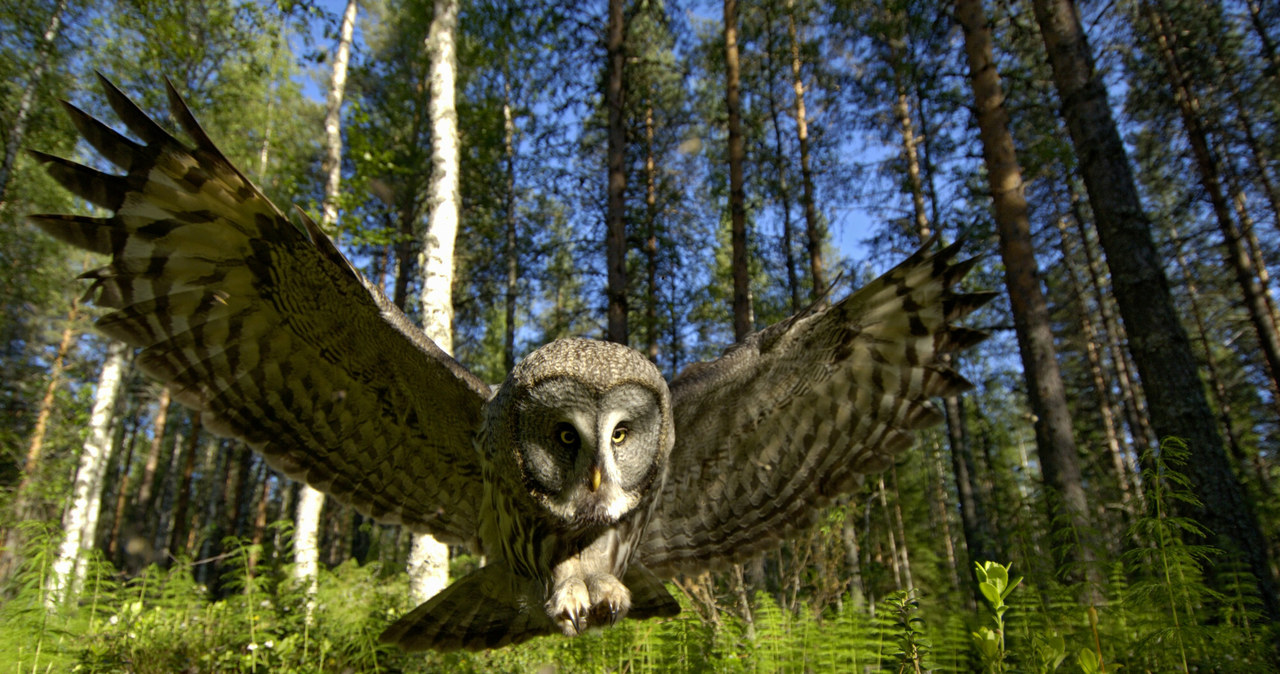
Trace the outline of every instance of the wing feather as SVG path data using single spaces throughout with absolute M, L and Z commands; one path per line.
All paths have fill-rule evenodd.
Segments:
M 111 257 L 107 265 L 86 274 L 95 303 L 110 310 L 97 324 L 101 331 L 141 349 L 138 362 L 146 373 L 170 384 L 177 400 L 202 411 L 202 423 L 213 432 L 242 438 L 288 476 L 305 481 L 379 520 L 404 524 L 452 542 L 474 542 L 483 488 L 473 441 L 490 390 L 423 335 L 381 293 L 367 284 L 309 217 L 297 228 L 217 149 L 171 84 L 167 86 L 173 116 L 196 145 L 190 148 L 174 138 L 103 77 L 108 102 L 141 145 L 67 103 L 65 107 L 78 129 L 107 159 L 128 172 L 122 176 L 97 171 L 57 157 L 33 152 L 59 182 L 76 194 L 115 213 L 109 218 L 57 215 L 31 215 L 31 221 L 62 241 Z
M 887 469 L 896 455 L 912 445 L 914 431 L 936 424 L 943 417 L 929 398 L 955 394 L 971 386 L 947 364 L 943 354 L 978 343 L 986 334 L 951 324 L 991 299 L 991 293 L 961 294 L 952 289 L 972 267 L 975 260 L 953 261 L 960 248 L 956 244 L 929 255 L 930 242 L 894 269 L 830 308 L 817 307 L 752 335 L 713 362 L 692 365 L 671 382 L 676 438 L 668 477 L 638 558 L 660 575 L 691 574 L 749 558 L 774 544 L 778 539 L 812 524 L 819 512 L 837 496 L 855 488 L 861 475 Z

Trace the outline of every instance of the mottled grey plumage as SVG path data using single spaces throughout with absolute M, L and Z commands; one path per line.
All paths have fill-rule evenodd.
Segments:
M 170 85 L 172 113 L 196 145 L 187 147 L 169 135 L 104 78 L 108 101 L 141 145 L 66 103 L 67 111 L 86 140 L 128 175 L 114 176 L 35 152 L 64 187 L 115 213 L 109 218 L 37 214 L 31 220 L 64 241 L 111 257 L 109 265 L 87 274 L 97 304 L 112 310 L 97 323 L 103 332 L 140 348 L 139 367 L 172 386 L 177 399 L 200 411 L 206 429 L 245 440 L 274 466 L 385 522 L 395 522 L 483 552 L 490 562 L 397 621 L 382 637 L 408 648 L 492 648 L 557 631 L 570 635 L 623 618 L 675 615 L 679 608 L 660 580 L 745 560 L 788 534 L 810 525 L 823 505 L 854 487 L 859 475 L 884 469 L 911 441 L 910 433 L 939 419 L 928 398 L 963 391 L 968 385 L 939 356 L 974 343 L 984 335 L 952 324 L 991 296 L 952 291 L 972 262 L 952 263 L 957 245 L 931 255 L 922 249 L 884 276 L 830 307 L 817 307 L 751 336 L 715 361 L 689 367 L 668 385 L 655 367 L 633 349 L 591 340 L 558 340 L 525 357 L 495 393 L 440 350 L 358 274 L 304 213 L 296 227 L 218 151 Z

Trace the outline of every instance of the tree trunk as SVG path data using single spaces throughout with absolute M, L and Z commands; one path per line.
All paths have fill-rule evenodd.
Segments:
M 83 533 L 95 531 L 101 504 L 102 480 L 109 461 L 111 446 L 110 427 L 114 417 L 115 404 L 123 382 L 124 365 L 130 349 L 124 343 L 112 340 L 109 344 L 95 392 L 94 403 L 89 422 L 89 433 L 80 456 L 71 499 L 63 518 L 64 537 L 47 586 L 46 604 L 51 609 L 74 597 L 79 591 L 87 568 L 82 557 L 94 544 L 91 534 L 87 539 Z
M 324 121 L 325 147 L 324 171 L 326 176 L 322 215 L 319 223 L 322 229 L 331 232 L 337 226 L 342 163 L 341 109 L 345 94 L 345 86 L 355 23 L 358 10 L 357 0 L 348 0 L 342 19 L 339 42 L 334 53 Z M 295 516 L 294 547 L 294 576 L 296 581 L 303 586 L 308 597 L 313 596 L 317 589 L 317 576 L 319 563 L 318 530 L 325 499 L 321 492 L 304 483 Z M 312 619 L 313 603 L 309 598 L 306 606 L 308 623 Z
M 504 330 L 504 367 L 507 372 L 514 368 L 516 359 L 515 341 L 517 312 L 519 269 L 518 231 L 517 227 L 515 181 L 515 126 L 511 110 L 510 75 L 504 61 L 504 99 L 503 104 L 504 126 L 504 152 L 506 175 L 505 193 L 506 259 L 505 315 Z
M 903 153 L 906 160 L 907 176 L 910 183 L 916 234 L 922 241 L 928 239 L 932 234 L 930 221 L 925 211 L 925 193 L 921 172 L 918 151 L 918 143 L 910 110 L 909 99 L 904 86 L 900 81 L 897 85 L 897 98 L 893 109 L 898 122 L 899 131 L 903 141 Z M 892 66 L 896 70 L 901 66 L 896 63 Z
M 11 510 L 14 523 L 25 521 L 33 515 L 30 492 L 42 462 L 44 442 L 47 432 L 48 422 L 52 415 L 57 391 L 61 384 L 65 361 L 76 333 L 74 328 L 78 313 L 78 301 L 73 299 L 54 360 L 49 367 L 49 379 L 40 403 L 22 469 L 22 475 L 14 492 L 14 500 Z M 0 551 L 0 585 L 7 581 L 18 560 L 25 542 L 17 527 L 7 523 L 0 528 L 5 543 Z
M 1120 443 L 1120 433 L 1110 394 L 1111 387 L 1106 378 L 1102 356 L 1098 345 L 1103 341 L 1086 301 L 1084 286 L 1070 251 L 1070 240 L 1069 230 L 1065 217 L 1057 221 L 1065 271 L 1071 296 L 1079 302 L 1079 314 L 1091 380 L 1095 389 L 1104 438 L 1116 478 L 1124 511 L 1131 516 L 1137 515 L 1131 485 L 1137 485 L 1137 480 L 1131 480 L 1129 467 Z
M 818 300 L 828 290 L 822 252 L 826 237 L 817 207 L 811 165 L 807 116 L 806 111 L 800 47 L 795 17 L 795 0 L 788 0 L 788 34 L 790 43 L 791 65 L 795 101 L 794 106 L 802 185 L 801 201 L 805 218 L 808 250 L 812 280 L 811 299 Z
M 741 125 L 740 72 L 737 38 L 737 21 L 736 0 L 725 0 L 723 7 L 726 60 L 726 105 L 728 113 L 728 151 L 730 186 L 729 202 L 731 218 L 732 269 L 733 283 L 732 306 L 735 341 L 741 341 L 752 332 L 754 323 L 750 297 L 743 165 L 745 161 L 745 143 Z
M 658 276 L 658 241 L 657 224 L 658 214 L 657 191 L 657 174 L 654 148 L 655 136 L 653 108 L 651 104 L 646 107 L 645 120 L 645 137 L 646 231 L 645 254 L 647 277 L 645 305 L 645 339 L 646 354 L 651 361 L 657 363 L 659 352 L 658 343 L 659 337 L 658 314 L 657 310 L 659 291 L 657 286 Z
M 169 553 L 174 559 L 190 553 L 188 534 L 190 527 L 188 512 L 192 498 L 192 482 L 197 458 L 201 426 L 199 412 L 191 412 L 191 426 L 182 450 L 182 472 L 175 491 L 173 530 L 168 547 Z
M 1145 396 L 1137 379 L 1129 352 L 1125 349 L 1126 337 L 1123 327 L 1117 319 L 1113 295 L 1108 293 L 1104 273 L 1087 224 L 1083 216 L 1078 193 L 1072 189 L 1070 210 L 1079 235 L 1089 280 L 1089 285 L 1098 308 L 1112 367 L 1115 371 L 1125 420 L 1130 430 L 1134 450 L 1140 457 L 1150 446 L 1154 436 L 1146 411 Z
M 970 562 L 993 561 L 1003 558 L 995 547 L 988 516 L 975 480 L 976 469 L 969 437 L 964 431 L 965 420 L 961 400 L 957 397 L 944 398 L 944 406 L 953 473 L 955 478 L 963 533 Z M 977 593 L 977 584 L 971 584 L 977 601 L 983 601 Z
M 1233 270 L 1244 299 L 1244 304 L 1258 339 L 1266 363 L 1272 392 L 1280 395 L 1280 340 L 1266 297 L 1266 289 L 1260 284 L 1253 260 L 1245 248 L 1242 233 L 1233 218 L 1222 181 L 1221 162 L 1213 154 L 1198 101 L 1195 97 L 1178 59 L 1168 20 L 1148 2 L 1143 2 L 1143 10 L 1155 35 L 1161 57 L 1174 92 L 1175 99 L 1194 157 L 1201 183 L 1209 199 L 1226 247 L 1226 265 Z
M 1227 442 L 1228 449 L 1237 462 L 1243 464 L 1245 460 L 1245 452 L 1235 431 L 1232 417 L 1231 400 L 1219 372 L 1213 349 L 1214 342 L 1209 335 L 1209 321 L 1206 317 L 1201 304 L 1199 290 L 1185 256 L 1180 250 L 1173 256 L 1181 277 L 1203 353 L 1209 387 L 1218 411 L 1221 429 Z M 1269 491 L 1270 486 L 1265 469 L 1257 472 L 1261 487 Z
M 1266 24 L 1262 14 L 1262 5 L 1261 0 L 1247 0 L 1247 5 L 1249 12 L 1251 24 L 1260 41 L 1263 55 L 1267 61 L 1266 69 L 1271 77 L 1280 83 L 1280 51 L 1268 32 Z
M 994 61 L 991 32 L 980 0 L 957 0 L 955 15 L 963 29 L 977 122 L 992 196 L 1002 259 L 1030 406 L 1035 417 L 1035 432 L 1042 473 L 1046 483 L 1055 539 L 1075 541 L 1075 550 L 1059 561 L 1060 568 L 1073 562 L 1085 562 L 1085 577 L 1094 590 L 1104 581 L 1095 564 L 1096 543 L 1083 485 L 1065 390 L 1058 364 L 1047 303 L 1042 293 L 1031 235 L 1027 201 L 1004 101 L 1003 89 Z
M 49 367 L 49 379 L 42 397 L 28 447 L 21 480 L 17 489 L 18 504 L 16 511 L 21 518 L 25 509 L 21 504 L 23 497 L 40 465 L 43 452 L 43 445 L 47 431 L 48 422 L 52 414 L 56 392 L 60 385 L 65 360 L 76 334 L 75 327 L 79 312 L 79 301 L 73 298 L 66 320 L 55 358 Z
M 430 102 L 428 111 L 432 142 L 432 174 L 427 201 L 429 210 L 419 262 L 423 283 L 421 298 L 424 331 L 445 353 L 452 353 L 452 287 L 454 267 L 454 249 L 460 209 L 459 170 L 460 153 L 455 98 L 456 62 L 454 38 L 458 15 L 458 0 L 436 0 L 426 45 L 430 63 Z M 448 581 L 448 547 L 426 534 L 415 534 L 408 562 L 411 595 L 415 602 L 424 602 L 444 588 Z
M 132 481 L 131 476 L 131 466 L 133 459 L 133 451 L 140 422 L 138 410 L 130 410 L 129 418 L 130 430 L 123 443 L 124 455 L 120 463 L 120 469 L 115 480 L 116 495 L 111 519 L 112 523 L 106 549 L 106 558 L 118 566 L 122 558 L 118 555 L 121 549 L 120 542 L 122 530 L 128 510 L 128 503 L 127 494 Z
M 782 134 L 779 110 L 780 106 L 772 86 L 766 86 L 764 94 L 768 100 L 770 119 L 776 148 L 772 160 L 777 192 L 780 203 L 782 226 L 782 246 L 790 305 L 790 314 L 798 314 L 803 308 L 800 293 L 800 287 L 796 265 L 794 242 L 795 238 L 791 216 L 791 190 L 787 175 L 788 171 L 786 159 L 787 154 Z M 762 56 L 766 65 L 768 81 L 773 82 L 778 76 L 774 66 L 773 16 L 769 11 L 772 3 L 764 3 L 768 28 L 766 49 Z
M 915 588 L 911 567 L 907 534 L 905 530 L 905 523 L 902 512 L 901 503 L 902 499 L 897 476 L 896 465 L 891 464 L 889 472 L 894 493 L 892 509 L 893 518 L 893 525 L 896 529 L 900 543 L 895 552 L 900 557 L 904 580 L 904 589 Z
M 0 214 L 4 211 L 7 204 L 7 195 L 12 179 L 17 157 L 18 150 L 22 148 L 29 121 L 30 113 L 35 101 L 35 95 L 48 68 L 53 42 L 57 37 L 62 25 L 62 16 L 68 6 L 68 0 L 58 0 L 51 14 L 40 42 L 35 48 L 37 56 L 12 119 L 5 145 L 4 163 L 0 165 Z
M 607 35 L 607 78 L 605 96 L 608 118 L 607 147 L 606 259 L 607 273 L 607 339 L 620 344 L 628 344 L 628 304 L 626 256 L 627 250 L 625 196 L 627 179 L 626 170 L 626 138 L 624 116 L 625 21 L 622 0 L 609 0 Z
M 166 386 L 162 388 L 156 404 L 156 413 L 152 427 L 152 439 L 143 469 L 143 473 L 135 503 L 135 512 L 140 516 L 152 510 L 152 503 L 155 480 L 163 447 L 171 398 L 171 389 Z
M 1258 582 L 1264 613 L 1272 620 L 1280 619 L 1280 595 L 1257 519 L 1231 467 L 1205 394 L 1190 341 L 1181 323 L 1171 295 L 1162 260 L 1156 248 L 1108 101 L 1105 85 L 1095 72 L 1092 56 L 1074 4 L 1069 0 L 1035 0 L 1034 8 L 1049 57 L 1067 125 L 1097 222 L 1102 245 L 1111 271 L 1113 289 L 1129 338 L 1129 346 L 1149 402 L 1152 424 L 1159 437 L 1177 436 L 1187 442 L 1193 457 L 1185 468 L 1202 506 L 1187 512 L 1219 537 L 1217 542 L 1233 553 L 1243 554 Z

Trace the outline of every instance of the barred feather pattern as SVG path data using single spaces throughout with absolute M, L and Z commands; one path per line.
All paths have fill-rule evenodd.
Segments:
M 410 649 L 494 648 L 554 631 L 609 624 L 629 610 L 632 617 L 671 616 L 680 610 L 660 578 L 699 573 L 748 558 L 814 522 L 822 508 L 857 485 L 861 475 L 883 470 L 912 443 L 912 433 L 941 419 L 930 398 L 956 394 L 969 386 L 944 357 L 986 337 L 955 323 L 993 296 L 955 291 L 974 260 L 956 262 L 958 244 L 930 253 L 932 241 L 888 273 L 832 306 L 817 306 L 751 336 L 714 361 L 689 367 L 668 385 L 642 355 L 621 346 L 583 340 L 557 341 L 529 355 L 498 394 L 444 353 L 361 277 L 305 213 L 293 224 L 217 150 L 170 84 L 171 113 L 194 144 L 177 141 L 103 78 L 107 100 L 137 141 L 65 103 L 68 114 L 87 141 L 126 174 L 112 175 L 43 153 L 32 153 L 67 190 L 114 213 L 109 218 L 36 214 L 30 220 L 63 241 L 109 257 L 108 264 L 87 274 L 90 296 L 109 312 L 97 323 L 101 331 L 139 348 L 138 366 L 172 387 L 174 398 L 200 411 L 206 429 L 245 440 L 274 466 L 383 522 L 399 523 L 490 556 L 491 564 L 459 580 L 391 626 L 382 638 Z M 549 454 L 538 438 L 576 411 L 601 422 L 629 421 L 632 446 L 589 454 Z M 534 390 L 533 380 L 546 381 L 535 414 L 515 401 L 515 389 Z M 609 428 L 586 428 L 598 447 L 609 447 Z M 585 605 L 572 580 L 587 589 Z
M 954 288 L 976 260 L 953 263 L 959 243 L 930 254 L 932 241 L 892 270 L 833 306 L 816 307 L 750 336 L 714 362 L 691 365 L 670 383 L 677 436 L 669 474 L 638 559 L 660 575 L 693 574 L 751 558 L 790 534 L 807 528 L 834 498 L 855 488 L 862 475 L 882 471 L 912 443 L 914 431 L 936 424 L 943 418 L 929 398 L 956 394 L 971 387 L 941 356 L 974 345 L 987 334 L 953 324 L 995 296 L 991 293 L 958 294 Z
M 108 102 L 141 144 L 117 132 L 72 105 L 63 103 L 83 137 L 127 175 L 106 174 L 51 155 L 33 153 L 68 190 L 115 213 L 109 218 L 35 214 L 30 220 L 59 239 L 110 257 L 108 264 L 84 275 L 92 282 L 88 293 L 98 305 L 111 310 L 96 325 L 102 332 L 139 348 L 138 366 L 171 386 L 176 400 L 201 411 L 202 424 L 217 434 L 242 438 L 290 477 L 305 481 L 383 522 L 398 522 L 455 543 L 474 543 L 482 485 L 473 437 L 491 390 L 436 347 L 379 292 L 364 281 L 313 222 L 301 212 L 302 226 L 295 226 L 215 147 L 171 85 L 168 89 L 173 115 L 196 145 L 188 148 L 159 126 L 103 77 Z

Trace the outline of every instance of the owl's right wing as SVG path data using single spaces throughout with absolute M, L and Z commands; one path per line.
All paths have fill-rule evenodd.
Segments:
M 958 244 L 929 255 L 929 243 L 895 268 L 831 307 L 816 307 L 752 335 L 713 362 L 692 365 L 670 383 L 676 436 L 667 477 L 637 559 L 660 575 L 692 574 L 745 560 L 776 544 L 781 538 L 811 526 L 824 507 L 856 486 L 860 475 L 884 470 L 912 441 L 912 432 L 936 423 L 942 417 L 928 398 L 956 394 L 970 385 L 943 360 L 943 354 L 978 343 L 986 334 L 952 323 L 993 297 L 992 293 L 960 294 L 953 289 L 975 260 L 952 263 Z
M 33 153 L 62 185 L 78 196 L 115 212 L 110 218 L 34 214 L 31 220 L 56 238 L 110 257 L 110 264 L 86 274 L 97 304 L 111 310 L 96 325 L 102 332 L 139 348 L 138 367 L 172 387 L 176 399 L 201 412 L 203 426 L 217 434 L 242 438 L 275 467 L 383 522 L 399 523 L 455 543 L 475 540 L 482 492 L 481 469 L 472 440 L 491 390 L 434 344 L 376 289 L 368 285 L 321 231 L 303 214 L 305 230 L 292 224 L 212 143 L 171 85 L 167 87 L 173 115 L 196 144 L 192 149 L 170 135 L 103 77 L 108 101 L 129 129 L 146 143 L 138 144 L 71 105 L 64 104 L 83 137 L 106 158 L 127 171 L 127 176 L 107 174 L 49 155 Z

